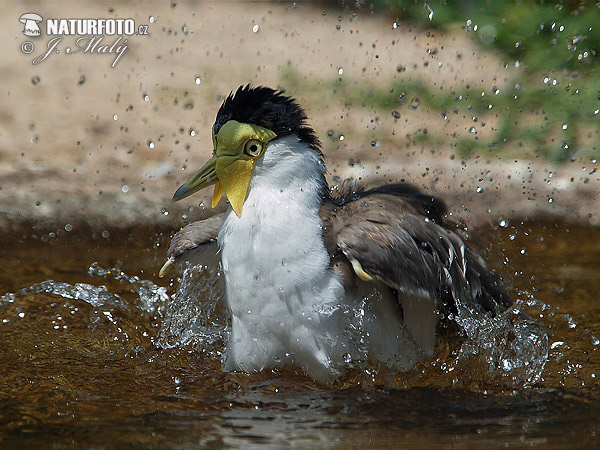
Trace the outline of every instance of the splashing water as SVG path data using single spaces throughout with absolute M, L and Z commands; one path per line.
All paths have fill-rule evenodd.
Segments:
M 521 312 L 519 308 L 519 302 L 505 312 L 494 317 L 490 317 L 476 312 L 465 304 L 459 301 L 457 305 L 458 313 L 454 319 L 466 335 L 466 340 L 462 345 L 451 368 L 467 363 L 474 357 L 487 364 L 487 372 L 483 373 L 482 381 L 498 382 L 506 381 L 515 387 L 528 386 L 535 383 L 540 379 L 548 357 L 548 336 L 543 327 Z
M 48 280 L 38 283 L 22 289 L 15 293 L 8 293 L 0 296 L 0 305 L 14 303 L 17 298 L 30 294 L 38 294 L 43 293 L 57 295 L 66 299 L 82 300 L 93 306 L 97 307 L 106 305 L 128 310 L 128 308 L 118 295 L 111 293 L 106 286 L 95 286 L 85 283 L 77 283 L 73 285 L 62 282 L 56 282 L 52 280 Z
M 136 276 L 129 276 L 122 271 L 117 267 L 110 269 L 104 269 L 95 261 L 88 269 L 88 275 L 92 277 L 94 276 L 103 277 L 111 277 L 117 280 L 123 280 L 129 284 L 137 295 L 137 305 L 143 312 L 150 313 L 158 312 L 163 315 L 165 307 L 169 300 L 166 288 L 158 286 L 150 281 L 141 279 Z M 90 297 L 84 298 L 78 298 L 89 303 L 95 301 L 94 294 Z M 106 289 L 103 285 L 100 287 Z
M 195 350 L 221 355 L 227 339 L 229 328 L 227 314 L 220 309 L 222 294 L 220 273 L 188 265 L 184 270 L 180 284 L 170 303 L 160 329 L 156 343 L 159 347 L 168 348 L 191 345 Z
M 596 302 L 599 243 L 597 231 L 576 232 L 556 228 L 496 225 L 503 238 L 489 248 L 488 261 L 511 261 L 516 305 L 497 317 L 484 316 L 462 305 L 440 327 L 435 357 L 406 372 L 391 372 L 370 362 L 367 347 L 360 348 L 368 328 L 369 308 L 378 298 L 369 296 L 341 311 L 347 327 L 346 336 L 357 344 L 359 351 L 347 351 L 342 358 L 348 369 L 332 389 L 316 386 L 293 367 L 251 375 L 221 372 L 221 359 L 229 331 L 219 273 L 187 266 L 175 285 L 160 286 L 155 274 L 140 275 L 161 263 L 165 245 L 153 247 L 147 242 L 114 245 L 124 231 L 111 229 L 109 239 L 70 240 L 42 244 L 32 240 L 15 252 L 13 239 L 7 237 L 3 271 L 0 266 L 0 280 L 10 294 L 0 295 L 0 355 L 5 362 L 0 388 L 7 398 L 2 419 L 33 436 L 45 436 L 59 424 L 62 430 L 73 430 L 61 443 L 76 436 L 96 436 L 100 428 L 103 442 L 122 442 L 123 436 L 133 436 L 131 442 L 145 443 L 159 419 L 165 445 L 197 443 L 206 436 L 239 440 L 240 429 L 255 443 L 255 435 L 278 447 L 288 441 L 273 441 L 274 430 L 300 429 L 310 447 L 316 434 L 325 432 L 338 443 L 355 429 L 359 438 L 368 424 L 371 435 L 392 435 L 394 443 L 406 438 L 407 430 L 417 436 L 442 437 L 485 447 L 495 435 L 521 446 L 524 428 L 531 443 L 540 438 L 567 444 L 573 435 L 591 447 L 600 370 Z M 99 260 L 124 260 L 126 264 L 108 265 L 90 264 L 89 255 Z M 182 434 L 182 423 L 196 431 Z
M 16 299 L 25 295 L 42 293 L 56 295 L 63 298 L 84 301 L 95 308 L 91 317 L 92 324 L 107 323 L 114 329 L 110 335 L 113 340 L 128 341 L 129 337 L 115 318 L 115 310 L 134 315 L 142 314 L 149 321 L 155 320 L 157 331 L 149 338 L 157 348 L 187 347 L 215 358 L 222 359 L 230 328 L 228 315 L 222 301 L 223 291 L 220 273 L 211 271 L 204 267 L 187 266 L 183 272 L 180 284 L 170 297 L 166 288 L 136 276 L 130 276 L 118 268 L 104 269 L 94 262 L 87 270 L 89 276 L 116 280 L 129 286 L 134 296 L 131 302 L 124 301 L 119 294 L 111 292 L 105 285 L 96 286 L 86 283 L 72 284 L 48 280 L 0 297 L 0 305 L 14 303 Z M 447 374 L 458 368 L 484 364 L 485 370 L 475 371 L 482 382 L 503 382 L 513 386 L 532 385 L 540 379 L 548 356 L 548 336 L 541 326 L 520 312 L 517 306 L 496 317 L 489 317 L 473 310 L 463 303 L 458 301 L 458 314 L 448 317 L 458 324 L 465 339 L 453 359 L 444 364 Z M 357 351 L 344 355 L 345 367 L 368 373 L 375 383 L 377 372 L 369 362 L 369 354 L 366 344 L 365 311 L 374 300 L 370 294 L 352 307 L 340 306 L 346 320 L 345 334 L 354 342 Z

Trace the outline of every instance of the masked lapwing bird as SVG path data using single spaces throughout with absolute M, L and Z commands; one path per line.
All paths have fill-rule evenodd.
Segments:
M 466 245 L 459 235 L 449 227 L 445 204 L 407 184 L 391 184 L 367 190 L 348 183 L 331 191 L 326 180 L 326 169 L 319 141 L 297 101 L 271 88 L 244 86 L 227 97 L 218 111 L 212 131 L 213 157 L 174 194 L 173 200 L 182 199 L 205 187 L 214 186 L 213 208 L 224 194 L 229 204 L 227 212 L 186 226 L 174 236 L 161 277 L 173 263 L 190 258 L 196 253 L 211 253 L 219 261 L 224 279 L 226 305 L 231 317 L 231 330 L 224 358 L 224 370 L 250 373 L 285 366 L 299 367 L 316 380 L 327 383 L 336 379 L 352 361 L 365 361 L 403 372 L 434 354 L 439 317 L 454 310 L 459 301 L 482 314 L 495 315 L 512 304 L 501 278 L 488 269 L 480 255 Z

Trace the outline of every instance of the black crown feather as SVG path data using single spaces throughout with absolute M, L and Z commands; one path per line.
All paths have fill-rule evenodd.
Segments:
M 277 90 L 262 86 L 256 87 L 248 85 L 239 87 L 235 93 L 230 93 L 219 109 L 214 125 L 215 135 L 228 120 L 235 120 L 242 123 L 249 123 L 263 127 L 272 131 L 279 137 L 283 137 L 295 134 L 312 148 L 320 153 L 320 143 L 313 130 L 307 123 L 307 117 L 302 107 L 291 97 L 284 95 L 285 91 Z

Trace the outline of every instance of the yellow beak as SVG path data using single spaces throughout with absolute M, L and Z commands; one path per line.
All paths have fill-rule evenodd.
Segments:
M 236 156 L 214 156 L 195 174 L 184 184 L 178 188 L 173 197 L 173 201 L 177 201 L 187 197 L 195 192 L 211 185 L 215 185 L 212 207 L 216 207 L 224 191 L 236 215 L 241 218 L 243 205 L 246 199 L 251 178 L 254 166 L 254 160 L 247 160 L 242 157 Z
M 218 180 L 216 172 L 217 156 L 213 156 L 197 173 L 190 177 L 186 183 L 179 187 L 173 196 L 172 201 L 178 201 L 189 196 L 197 191 L 214 184 L 218 182 Z
M 178 188 L 173 197 L 173 201 L 178 201 L 210 185 L 215 185 L 212 207 L 215 207 L 224 192 L 236 214 L 241 217 L 243 206 L 248 194 L 250 183 L 256 160 L 262 156 L 266 148 L 266 144 L 275 138 L 276 134 L 272 131 L 256 125 L 241 123 L 234 120 L 230 120 L 222 126 L 217 137 L 213 135 L 213 144 L 216 152 L 211 159 L 195 174 L 184 184 Z M 244 145 L 252 140 L 256 140 L 263 145 L 263 151 L 257 154 L 246 153 Z

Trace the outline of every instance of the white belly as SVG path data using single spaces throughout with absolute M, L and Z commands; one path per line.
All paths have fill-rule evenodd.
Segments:
M 232 319 L 232 328 L 225 356 L 224 370 L 251 372 L 288 365 L 300 367 L 314 379 L 324 382 L 332 381 L 349 360 L 363 357 L 366 350 L 371 357 L 404 371 L 422 358 L 422 354 L 406 331 L 399 316 L 397 300 L 384 295 L 371 295 L 374 283 L 365 284 L 363 291 L 347 295 L 341 283 L 329 269 L 330 258 L 323 242 L 321 221 L 319 215 L 321 200 L 317 177 L 309 173 L 298 173 L 297 167 L 307 167 L 305 158 L 301 165 L 294 160 L 304 149 L 290 151 L 293 138 L 268 148 L 263 161 L 257 164 L 241 218 L 229 210 L 219 231 L 218 239 L 225 282 L 226 300 Z M 371 297 L 361 310 L 360 305 L 365 295 Z M 311 170 L 320 171 L 321 167 L 316 163 Z M 277 157 L 277 166 L 270 158 Z
M 329 257 L 322 240 L 318 216 L 299 218 L 291 211 L 284 215 L 260 216 L 260 201 L 245 211 L 241 220 L 232 212 L 226 217 L 220 234 L 222 263 L 225 280 L 227 305 L 232 316 L 232 328 L 226 352 L 224 370 L 251 372 L 288 365 L 300 367 L 310 376 L 321 382 L 330 382 L 340 374 L 340 370 L 349 362 L 367 358 L 381 362 L 394 369 L 407 370 L 424 357 L 405 329 L 398 310 L 397 299 L 376 292 L 374 283 L 363 283 L 363 288 L 347 296 L 342 285 L 329 269 Z M 283 231 L 281 221 L 297 225 Z
M 232 330 L 226 354 L 225 370 L 241 370 L 249 372 L 290 364 L 300 366 L 313 377 L 325 381 L 336 375 L 348 344 L 343 335 L 343 313 L 338 306 L 344 302 L 344 288 L 328 269 L 329 257 L 320 236 L 320 220 L 315 211 L 308 217 L 295 207 L 278 213 L 272 209 L 273 203 L 263 195 L 257 198 L 251 194 L 244 207 L 242 219 L 231 213 L 225 218 L 220 234 L 222 266 L 225 278 L 227 304 L 232 316 Z M 271 214 L 264 214 L 264 208 L 270 208 Z

